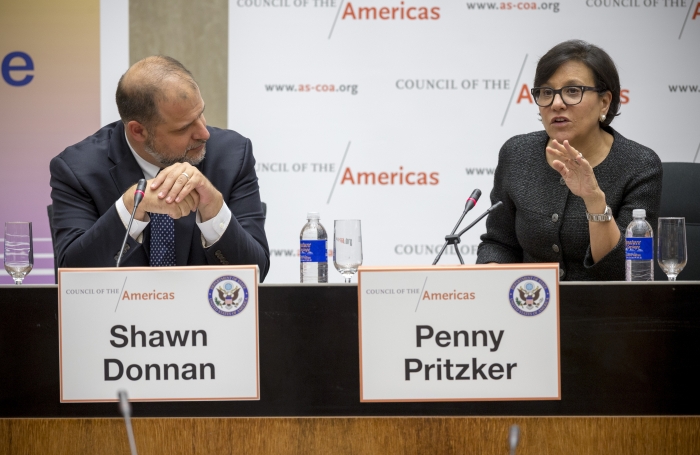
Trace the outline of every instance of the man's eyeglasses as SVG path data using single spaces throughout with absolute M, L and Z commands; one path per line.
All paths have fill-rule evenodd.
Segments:
M 535 87 L 530 90 L 537 105 L 541 107 L 547 107 L 553 104 L 556 93 L 559 94 L 565 105 L 575 105 L 581 102 L 585 91 L 591 91 L 600 92 L 604 90 L 595 87 L 585 86 L 565 86 L 560 89 L 555 89 L 547 87 Z

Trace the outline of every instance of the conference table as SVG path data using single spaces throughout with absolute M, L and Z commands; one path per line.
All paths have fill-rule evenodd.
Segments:
M 260 401 L 177 402 L 133 402 L 134 430 L 139 453 L 318 454 L 349 454 L 508 453 L 508 428 L 517 423 L 522 431 L 518 454 L 551 453 L 584 454 L 592 453 L 679 454 L 700 452 L 700 377 L 695 373 L 700 357 L 700 282 L 598 283 L 560 283 L 561 401 L 491 401 L 396 403 L 361 403 L 359 395 L 358 292 L 357 285 L 259 285 Z M 0 453 L 129 453 L 126 431 L 116 403 L 60 403 L 57 286 L 0 286 Z

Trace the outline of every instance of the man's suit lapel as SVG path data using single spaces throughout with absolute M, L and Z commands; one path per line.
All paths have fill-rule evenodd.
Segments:
M 110 170 L 110 174 L 120 194 L 124 194 L 128 188 L 137 183 L 139 179 L 144 178 L 143 172 L 134 158 L 126 142 L 123 125 L 120 121 L 114 130 L 110 139 L 110 144 L 108 156 L 114 165 Z
M 114 130 L 110 139 L 110 144 L 108 156 L 114 165 L 110 170 L 110 174 L 117 189 L 119 194 L 123 194 L 133 185 L 137 183 L 139 179 L 144 178 L 143 172 L 134 158 L 126 141 L 123 123 L 120 121 Z M 150 230 L 148 226 L 144 231 L 144 233 L 142 245 L 148 257 L 150 254 L 149 250 L 150 242 Z

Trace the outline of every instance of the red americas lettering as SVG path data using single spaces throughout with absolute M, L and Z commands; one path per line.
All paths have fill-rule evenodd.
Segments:
M 475 299 L 475 292 L 459 292 L 455 290 L 449 293 L 445 292 L 439 293 L 432 293 L 426 290 L 422 296 L 422 300 L 471 300 Z
M 342 20 L 349 18 L 353 20 L 406 20 L 436 20 L 440 19 L 440 7 L 405 7 L 403 1 L 401 1 L 401 6 L 395 7 L 354 7 L 352 2 L 348 2 L 343 13 Z
M 629 95 L 629 89 L 621 89 L 620 94 L 621 104 L 625 104 L 629 103 L 629 98 L 628 93 Z
M 124 291 L 123 295 L 121 300 L 171 300 L 175 299 L 175 292 L 158 292 L 154 290 L 151 292 L 144 292 L 144 293 Z
M 435 185 L 439 184 L 439 172 L 433 172 L 429 173 L 423 172 L 410 172 L 404 173 L 401 165 L 398 172 L 358 172 L 354 175 L 352 169 L 348 167 L 344 170 L 340 185 L 347 183 L 353 185 L 373 185 L 377 184 L 382 185 Z
M 522 100 L 527 100 L 530 104 L 534 104 L 534 100 L 532 99 L 530 91 L 527 84 L 523 84 L 515 104 L 519 104 Z

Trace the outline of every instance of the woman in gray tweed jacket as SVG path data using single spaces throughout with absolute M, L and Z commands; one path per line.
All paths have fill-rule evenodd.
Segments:
M 504 206 L 490 214 L 487 219 L 487 230 L 478 249 L 477 263 L 559 262 L 562 280 L 625 280 L 625 246 L 624 231 L 632 219 L 632 209 L 646 209 L 647 219 L 652 226 L 656 226 L 660 203 L 663 166 L 654 151 L 624 137 L 609 126 L 620 108 L 620 82 L 614 63 L 604 50 L 582 41 L 572 40 L 557 45 L 545 54 L 538 62 L 532 94 L 538 106 L 545 130 L 511 138 L 501 148 L 491 196 L 492 203 L 502 201 Z

